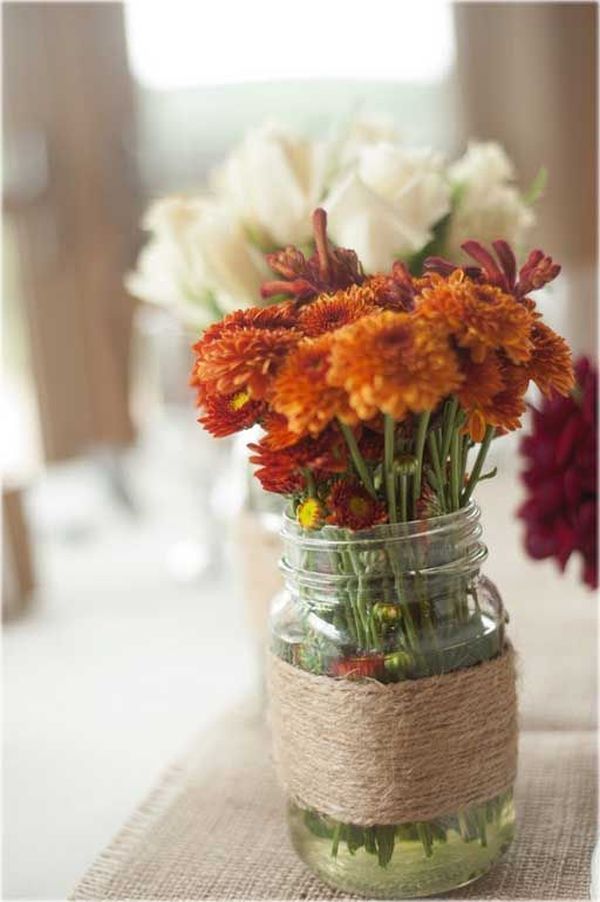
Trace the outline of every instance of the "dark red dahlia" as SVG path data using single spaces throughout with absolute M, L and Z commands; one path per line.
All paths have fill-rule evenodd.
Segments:
M 568 397 L 553 397 L 532 410 L 532 432 L 521 441 L 521 452 L 528 463 L 522 477 L 528 491 L 528 497 L 519 510 L 519 517 L 526 523 L 525 546 L 530 556 L 536 559 L 555 557 L 562 571 L 573 553 L 581 554 L 583 562 L 582 580 L 593 589 L 598 586 L 597 509 L 597 370 L 588 358 L 580 358 L 575 367 L 577 385 Z

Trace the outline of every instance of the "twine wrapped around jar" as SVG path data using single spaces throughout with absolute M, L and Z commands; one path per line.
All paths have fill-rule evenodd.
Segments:
M 517 771 L 517 707 L 514 651 L 508 642 L 500 655 L 488 661 L 440 675 L 386 684 L 373 680 L 355 681 L 311 674 L 270 655 L 269 676 L 274 754 L 278 775 L 290 797 L 301 807 L 314 809 L 345 822 L 364 826 L 430 820 L 489 800 L 512 785 Z

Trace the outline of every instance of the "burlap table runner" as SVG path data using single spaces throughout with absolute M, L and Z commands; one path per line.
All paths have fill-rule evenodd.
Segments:
M 288 843 L 283 812 L 284 804 L 270 761 L 268 738 L 263 724 L 251 721 L 237 712 L 219 724 L 208 739 L 202 737 L 178 766 L 172 768 L 74 890 L 71 899 L 236 900 L 303 900 L 354 898 L 328 889 L 301 864 Z M 596 812 L 596 739 L 593 731 L 567 732 L 527 732 L 521 736 L 517 796 L 520 835 L 508 854 L 494 870 L 472 885 L 448 896 L 467 899 L 583 899 L 589 897 L 590 862 L 595 836 Z

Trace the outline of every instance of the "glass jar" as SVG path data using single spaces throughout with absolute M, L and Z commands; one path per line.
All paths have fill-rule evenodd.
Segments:
M 457 512 L 426 520 L 379 526 L 358 533 L 329 526 L 306 532 L 289 516 L 284 517 L 282 569 L 286 588 L 274 600 L 271 613 L 271 650 L 280 659 L 305 671 L 334 678 L 371 679 L 387 683 L 449 673 L 496 657 L 504 648 L 505 613 L 495 586 L 479 572 L 488 552 L 481 540 L 480 510 L 474 503 Z M 375 898 L 407 898 L 431 895 L 464 885 L 484 874 L 512 842 L 515 822 L 511 788 L 481 804 L 433 820 L 371 826 L 341 822 L 319 811 L 289 803 L 288 819 L 292 842 L 300 858 L 329 885 Z

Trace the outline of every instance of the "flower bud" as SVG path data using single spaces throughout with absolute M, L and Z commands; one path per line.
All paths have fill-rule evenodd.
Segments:
M 402 454 L 394 461 L 394 467 L 398 475 L 403 476 L 413 475 L 416 471 L 418 466 L 418 460 L 414 455 L 406 454 Z
M 400 617 L 400 610 L 398 605 L 379 602 L 373 606 L 373 616 L 379 621 L 383 623 L 392 623 L 398 621 Z

